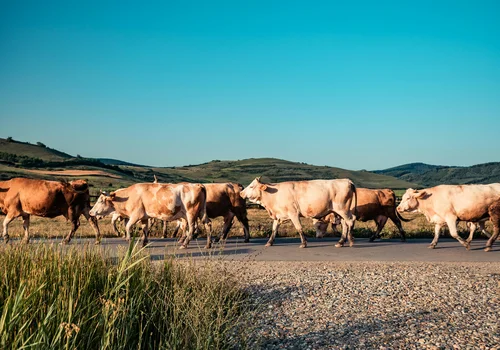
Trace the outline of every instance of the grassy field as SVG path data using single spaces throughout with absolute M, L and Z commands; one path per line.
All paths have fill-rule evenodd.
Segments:
M 19 245 L 0 248 L 0 343 L 0 349 L 219 349 L 234 348 L 237 344 L 245 344 L 244 334 L 238 328 L 245 313 L 246 295 L 235 278 L 224 267 L 214 263 L 177 262 L 173 260 L 153 264 L 143 250 L 139 250 L 131 244 L 117 261 L 90 247 L 83 252 L 71 248 L 63 249 L 58 246 L 36 245 L 27 246 Z
M 70 224 L 63 218 L 49 219 L 32 217 L 31 222 L 30 231 L 32 237 L 61 238 L 70 231 Z M 248 213 L 251 237 L 265 237 L 269 236 L 272 230 L 272 221 L 265 210 L 257 209 L 249 209 Z M 414 219 L 410 222 L 403 222 L 403 226 L 409 238 L 433 237 L 434 231 L 434 225 L 428 223 L 424 216 L 419 214 L 406 214 L 405 217 L 409 219 Z M 369 237 L 376 228 L 374 221 L 368 222 L 356 222 L 354 232 L 354 237 Z M 77 237 L 95 237 L 94 233 L 90 226 L 82 215 L 81 220 L 81 225 L 76 234 Z M 382 232 L 382 238 L 398 238 L 399 234 L 395 225 L 389 219 Z M 298 237 L 298 234 L 290 221 L 280 225 L 278 236 L 287 236 Z M 22 223 L 22 219 L 17 219 L 9 225 L 9 233 L 11 237 L 21 237 L 23 233 Z M 105 237 L 114 237 L 109 217 L 99 220 L 99 225 L 101 232 Z M 301 221 L 307 236 L 314 236 L 315 232 L 312 224 L 312 220 L 302 218 Z M 235 218 L 234 224 L 230 232 L 230 236 L 243 236 L 243 228 Z M 222 218 L 217 218 L 213 220 L 213 227 L 215 232 L 218 233 L 222 230 Z M 152 229 L 151 236 L 161 237 L 161 223 L 157 223 Z M 464 223 L 459 223 L 458 227 L 462 236 L 467 236 L 468 232 Z M 168 224 L 168 230 L 170 236 L 175 227 L 175 222 Z M 118 226 L 121 232 L 124 233 L 124 227 L 120 222 Z M 491 223 L 487 222 L 487 230 L 492 231 Z M 138 224 L 133 231 L 139 234 L 140 233 Z M 332 235 L 330 227 L 328 233 Z M 3 220 L 3 216 L 0 216 L 0 220 Z M 480 236 L 477 232 L 475 237 Z M 446 227 L 443 231 L 447 231 Z

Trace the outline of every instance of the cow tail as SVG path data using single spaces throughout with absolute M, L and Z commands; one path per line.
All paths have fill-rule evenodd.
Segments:
M 201 184 L 198 185 L 201 187 L 201 192 L 202 192 L 204 197 L 203 204 L 199 216 L 204 224 L 208 223 L 209 221 L 206 209 L 206 206 L 207 194 L 205 186 Z
M 356 187 L 352 181 L 350 185 L 350 186 L 353 193 L 353 199 L 354 208 L 351 204 L 351 208 L 350 208 L 354 215 L 354 216 L 356 220 L 358 215 L 357 208 L 357 191 Z

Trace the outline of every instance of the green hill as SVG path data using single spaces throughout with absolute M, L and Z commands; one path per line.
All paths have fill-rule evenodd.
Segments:
M 482 184 L 500 182 L 500 162 L 492 162 L 465 167 L 451 166 L 438 166 L 419 163 L 408 164 L 384 170 L 374 171 L 374 173 L 392 176 L 410 182 L 416 183 L 423 187 L 430 187 L 442 184 Z
M 95 186 L 107 188 L 125 186 L 135 182 L 151 182 L 155 173 L 161 182 L 218 182 L 235 181 L 245 185 L 251 182 L 256 176 L 262 176 L 266 181 L 277 182 L 296 180 L 350 178 L 359 187 L 404 189 L 415 185 L 404 180 L 381 174 L 377 174 L 366 171 L 353 171 L 333 167 L 312 165 L 271 158 L 261 158 L 232 161 L 222 161 L 216 160 L 203 164 L 178 167 L 153 167 L 141 166 L 110 158 L 96 159 L 73 157 L 69 154 L 48 148 L 42 144 L 35 145 L 16 141 L 9 141 L 5 139 L 0 139 L 0 179 L 6 179 L 18 176 L 26 176 L 44 178 L 68 178 L 77 176 L 95 182 Z
M 39 158 L 46 161 L 59 161 L 67 159 L 72 157 L 72 156 L 63 152 L 47 147 L 42 143 L 34 144 L 19 141 L 0 138 L 0 152 L 35 158 Z

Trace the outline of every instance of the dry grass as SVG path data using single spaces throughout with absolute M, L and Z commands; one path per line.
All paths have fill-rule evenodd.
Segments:
M 30 229 L 31 237 L 61 238 L 69 232 L 71 224 L 61 217 L 54 219 L 48 219 L 36 217 L 32 217 Z M 265 210 L 253 209 L 249 209 L 248 214 L 250 226 L 250 232 L 252 237 L 266 237 L 271 234 L 272 226 L 272 221 Z M 432 237 L 434 230 L 434 225 L 428 223 L 423 215 L 415 214 L 404 214 L 407 219 L 414 219 L 410 222 L 403 222 L 403 226 L 409 238 Z M 376 228 L 374 221 L 368 222 L 356 222 L 354 236 L 357 237 L 369 237 Z M 74 237 L 94 237 L 94 232 L 83 216 L 80 219 L 82 224 Z M 382 238 L 398 238 L 399 234 L 397 228 L 389 219 L 382 232 Z M 21 237 L 23 233 L 22 220 L 17 219 L 9 225 L 9 233 L 11 237 Z M 299 236 L 290 221 L 280 225 L 278 236 Z M 99 226 L 104 237 L 114 237 L 109 217 L 99 221 Z M 303 218 L 301 220 L 305 233 L 310 236 L 314 236 L 315 232 L 312 224 L 312 220 Z M 234 218 L 234 223 L 229 236 L 243 236 L 243 229 L 240 223 Z M 222 218 L 217 218 L 213 220 L 214 233 L 221 232 L 223 222 Z M 161 236 L 161 222 L 152 227 L 151 236 Z M 459 223 L 458 227 L 463 237 L 469 234 L 464 223 Z M 168 230 L 170 236 L 175 227 L 175 222 L 168 223 Z M 488 231 L 492 231 L 492 225 L 488 222 L 486 226 Z M 124 232 L 123 223 L 118 225 L 120 232 Z M 139 233 L 138 225 L 134 230 Z M 328 233 L 332 234 L 330 227 Z M 3 216 L 0 216 L 0 220 L 3 220 Z

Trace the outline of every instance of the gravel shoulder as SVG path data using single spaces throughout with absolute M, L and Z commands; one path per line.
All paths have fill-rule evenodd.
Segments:
M 349 262 L 232 261 L 229 268 L 242 280 L 251 296 L 252 303 L 249 328 L 251 334 L 249 344 L 250 348 L 279 349 L 495 349 L 500 346 L 499 322 L 500 310 L 500 263 Z

